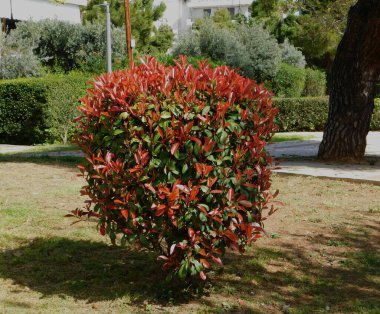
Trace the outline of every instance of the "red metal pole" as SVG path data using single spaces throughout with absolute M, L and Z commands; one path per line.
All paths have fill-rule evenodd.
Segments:
M 133 62 L 132 48 L 131 43 L 132 36 L 131 32 L 131 28 L 130 9 L 130 4 L 129 0 L 124 0 L 125 6 L 125 19 L 126 35 L 127 49 L 128 53 L 129 65 L 131 66 Z

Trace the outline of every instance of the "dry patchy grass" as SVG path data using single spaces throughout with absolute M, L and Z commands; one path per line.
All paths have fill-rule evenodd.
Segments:
M 0 313 L 134 313 L 138 312 L 209 313 L 380 313 L 380 263 L 379 259 L 380 211 L 380 187 L 368 185 L 305 177 L 273 175 L 274 188 L 281 191 L 279 199 L 287 204 L 267 221 L 266 228 L 272 237 L 261 240 L 244 255 L 228 253 L 225 258 L 225 267 L 215 267 L 209 275 L 210 281 L 201 289 L 190 284 L 168 283 L 153 255 L 111 246 L 108 240 L 98 235 L 92 222 L 71 225 L 72 220 L 62 217 L 69 211 L 81 206 L 83 201 L 78 192 L 83 182 L 72 163 L 56 164 L 46 164 L 39 162 L 7 162 L 3 160 L 0 165 Z

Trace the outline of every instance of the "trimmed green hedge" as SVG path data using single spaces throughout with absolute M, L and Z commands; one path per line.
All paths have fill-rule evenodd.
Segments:
M 39 143 L 44 141 L 44 131 L 47 127 L 47 123 L 46 118 L 43 113 L 47 110 L 47 91 L 42 82 L 32 82 L 27 79 L 21 80 L 0 81 L 0 143 L 17 144 L 26 144 Z
M 305 97 L 301 98 L 275 98 L 274 101 L 275 106 L 279 108 L 279 113 L 276 121 L 280 128 L 280 131 L 284 132 L 297 131 L 323 131 L 328 115 L 328 97 Z M 375 108 L 371 123 L 371 131 L 380 130 L 380 99 L 375 99 Z
M 78 99 L 86 94 L 86 82 L 89 78 L 80 74 L 71 74 L 69 75 L 50 75 L 40 78 L 29 78 L 10 80 L 4 80 L 0 81 L 0 143 L 15 144 L 33 144 L 49 142 L 64 142 L 69 139 L 73 132 L 74 128 L 72 120 L 77 114 Z
M 40 78 L 30 78 L 11 80 L 0 80 L 0 143 L 15 144 L 34 144 L 50 142 L 64 142 L 70 139 L 74 131 L 72 120 L 77 114 L 78 99 L 85 95 L 86 89 L 86 82 L 90 78 L 81 74 L 71 74 L 69 75 L 50 75 Z M 304 97 L 302 98 L 275 98 L 274 103 L 279 109 L 277 121 L 281 131 L 322 131 L 328 115 L 328 97 Z M 371 130 L 380 130 L 380 99 L 376 99 L 374 112 L 371 123 Z

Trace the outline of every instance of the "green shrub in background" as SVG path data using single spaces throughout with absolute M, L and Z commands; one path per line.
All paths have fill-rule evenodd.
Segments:
M 302 95 L 305 96 L 312 96 L 314 97 L 319 96 L 323 96 L 325 95 L 327 82 L 325 73 L 319 70 L 307 68 L 305 71 L 306 76 L 305 79 L 305 87 Z
M 300 97 L 304 89 L 305 85 L 305 79 L 306 75 L 304 69 L 295 67 L 284 63 L 282 63 L 278 72 L 272 83 L 273 91 L 277 97 Z
M 72 120 L 77 114 L 78 99 L 85 95 L 87 77 L 80 74 L 71 74 L 65 76 L 49 75 L 42 78 L 29 78 L 0 81 L 0 142 L 10 144 L 34 144 L 48 142 L 61 142 L 65 143 L 71 136 L 73 129 Z
M 45 139 L 44 131 L 47 127 L 47 121 L 45 113 L 47 108 L 47 92 L 46 88 L 42 82 L 34 79 L 20 79 L 18 80 L 0 81 L 0 143 L 15 144 L 25 144 L 42 143 Z
M 14 49 L 20 49 L 26 47 L 31 51 L 48 70 L 55 72 L 68 72 L 74 70 L 86 71 L 92 73 L 99 73 L 104 72 L 105 64 L 105 51 L 106 47 L 105 36 L 105 29 L 104 25 L 98 24 L 89 24 L 83 25 L 54 20 L 43 20 L 36 22 L 30 21 L 18 22 L 16 29 L 11 31 L 7 38 Z M 112 39 L 113 61 L 114 68 L 120 68 L 124 66 L 127 60 L 125 34 L 124 28 L 112 28 Z
M 196 57 L 201 55 L 202 53 L 199 42 L 199 33 L 195 31 L 189 30 L 180 36 L 178 40 L 176 42 L 173 48 L 171 53 L 174 57 L 173 59 L 178 56 L 181 55 L 185 55 L 189 57 Z
M 241 74 L 261 82 L 272 79 L 278 71 L 281 60 L 281 50 L 275 38 L 271 36 L 269 32 L 260 25 L 255 23 L 237 25 L 233 28 L 223 27 L 218 26 L 210 20 L 205 20 L 198 25 L 198 29 L 190 31 L 181 37 L 179 39 L 173 48 L 172 54 L 176 57 L 180 55 L 193 56 L 191 57 L 204 56 L 238 69 Z
M 0 32 L 0 79 L 13 79 L 19 77 L 33 77 L 41 75 L 41 65 L 37 57 L 33 53 L 32 48 L 29 44 L 25 43 L 19 43 L 16 38 L 12 38 L 12 36 L 6 36 L 4 33 Z
M 260 82 L 274 78 L 279 70 L 281 61 L 281 49 L 276 40 L 263 26 L 252 21 L 250 24 L 243 24 L 238 26 L 236 30 L 236 36 L 246 49 L 249 60 L 249 67 L 242 69 L 243 74 Z
M 376 130 L 380 130 L 380 98 L 376 98 L 375 101 L 375 105 L 373 114 L 370 126 L 370 129 L 374 131 Z
M 305 68 L 306 64 L 305 56 L 303 55 L 301 51 L 291 44 L 287 38 L 286 38 L 284 42 L 285 43 L 280 44 L 281 49 L 282 53 L 282 62 L 300 68 Z
M 280 132 L 303 131 L 323 131 L 328 116 L 329 102 L 329 97 L 303 97 L 301 98 L 274 98 L 274 104 L 279 110 L 276 120 Z M 380 99 L 375 99 L 375 107 L 371 122 L 370 130 L 375 131 L 380 130 Z

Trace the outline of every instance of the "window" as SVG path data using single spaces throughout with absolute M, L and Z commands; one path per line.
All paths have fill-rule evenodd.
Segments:
M 211 9 L 204 9 L 203 12 L 203 16 L 206 17 L 210 17 L 211 15 Z
M 234 18 L 235 14 L 235 8 L 227 8 L 231 16 L 231 18 Z

